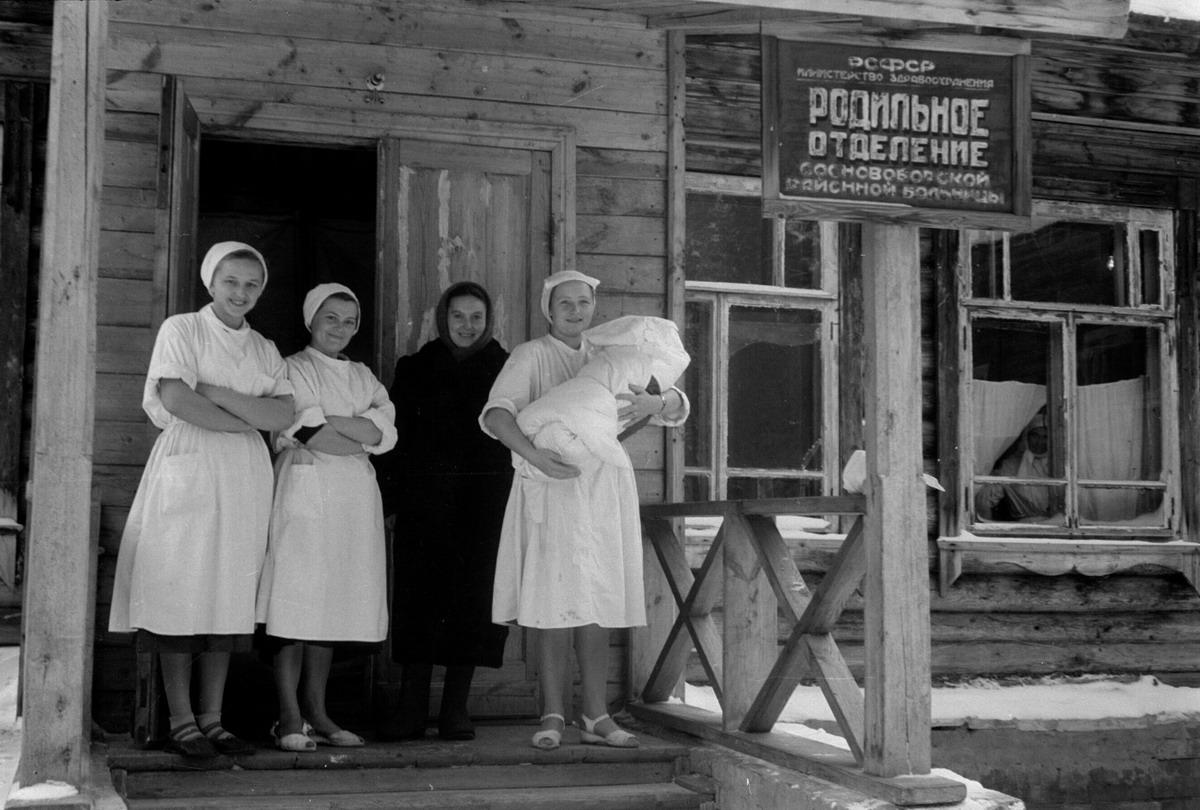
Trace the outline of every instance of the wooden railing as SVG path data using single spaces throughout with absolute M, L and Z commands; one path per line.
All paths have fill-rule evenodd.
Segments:
M 850 598 L 859 590 L 868 566 L 863 531 L 866 502 L 862 495 L 845 496 L 643 505 L 642 519 L 647 550 L 646 575 L 650 626 L 633 637 L 633 688 L 640 700 L 629 709 L 645 719 L 682 730 L 797 770 L 852 787 L 900 806 L 955 803 L 966 797 L 962 783 L 928 774 L 872 775 L 863 770 L 869 707 L 831 632 Z M 853 516 L 838 553 L 816 588 L 808 589 L 773 518 L 780 515 Z M 794 689 L 806 677 L 820 685 L 850 752 L 801 737 L 772 731 Z M 693 648 L 720 703 L 720 715 L 667 699 L 677 694 Z M 698 572 L 688 564 L 685 541 L 674 528 L 686 517 L 721 517 L 721 524 Z M 781 646 L 777 635 L 780 616 L 792 628 Z M 712 615 L 719 602 L 723 614 L 719 625 Z M 882 690 L 885 700 L 893 690 Z

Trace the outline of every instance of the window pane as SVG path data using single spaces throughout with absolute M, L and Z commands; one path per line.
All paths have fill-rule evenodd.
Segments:
M 1108 481 L 1159 480 L 1162 468 L 1162 396 L 1158 368 L 1159 343 L 1157 330 L 1142 327 L 1084 324 L 1077 329 L 1077 408 L 1079 427 L 1079 476 L 1081 480 Z M 1112 519 L 1131 519 L 1135 514 L 1130 511 Z M 1129 502 L 1128 509 L 1134 509 L 1137 499 Z
M 727 500 L 816 496 L 821 495 L 821 481 L 812 479 L 762 478 L 750 477 L 729 477 Z
M 1155 527 L 1166 526 L 1166 516 L 1161 508 L 1163 501 L 1163 491 L 1137 488 L 1109 488 L 1084 486 L 1080 490 L 1079 499 L 1080 525 L 1116 524 Z
M 686 225 L 685 273 L 688 280 L 772 285 L 772 220 L 762 218 L 761 200 L 757 198 L 727 195 L 688 193 L 686 204 Z
M 682 387 L 691 401 L 691 413 L 684 425 L 685 454 L 685 466 L 712 467 L 712 455 L 709 428 L 714 417 L 711 382 L 712 378 L 713 304 L 707 301 L 688 301 L 685 306 L 684 342 L 691 359 L 683 378 Z
M 1159 236 L 1158 231 L 1148 231 L 1144 230 L 1139 232 L 1140 265 L 1142 277 L 1142 303 L 1148 305 L 1162 305 L 1161 296 L 1160 271 Z
M 1065 500 L 1063 486 L 1021 485 L 1019 480 L 1061 478 L 1065 467 L 1064 445 L 1060 439 L 1058 421 L 1046 412 L 1047 401 L 1057 401 L 1058 396 L 1048 395 L 1048 384 L 1058 376 L 1054 374 L 1058 325 L 979 319 L 973 323 L 973 371 L 971 412 L 974 428 L 975 513 L 978 519 L 996 521 L 1030 521 L 1061 525 Z
M 821 285 L 821 256 L 822 248 L 819 222 L 808 220 L 787 219 L 784 224 L 785 229 L 784 258 L 784 285 L 793 288 L 804 288 L 819 289 Z
M 729 341 L 728 418 L 729 465 L 739 467 L 821 470 L 823 465 L 821 447 L 822 379 L 820 340 L 821 317 L 818 311 L 810 310 L 735 306 L 730 309 Z
M 970 241 L 970 255 L 972 278 L 972 296 L 979 298 L 1003 298 L 1003 234 L 996 232 L 971 231 L 966 235 Z
M 1065 485 L 1032 485 L 1013 482 L 984 481 L 976 484 L 974 492 L 974 500 L 977 521 L 984 523 L 995 523 L 1004 522 L 1061 527 L 1065 525 L 1065 516 L 1063 506 L 1065 502 Z
M 1129 306 L 1127 291 L 1128 262 L 1125 251 L 1124 225 L 1066 222 L 1051 222 L 1031 232 L 1013 235 L 1010 243 L 1012 296 L 1014 300 L 1117 306 Z

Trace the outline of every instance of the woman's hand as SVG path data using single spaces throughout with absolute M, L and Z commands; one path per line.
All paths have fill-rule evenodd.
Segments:
M 539 448 L 525 459 L 544 474 L 551 478 L 563 480 L 577 477 L 581 474 L 579 469 L 563 461 L 557 453 Z
M 632 393 L 617 394 L 615 398 L 626 403 L 619 408 L 618 415 L 620 422 L 624 426 L 645 418 L 661 414 L 666 408 L 666 401 L 664 395 L 648 393 L 645 388 L 631 383 L 628 387 Z

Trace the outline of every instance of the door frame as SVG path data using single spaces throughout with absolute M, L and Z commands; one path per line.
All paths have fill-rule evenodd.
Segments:
M 419 117 L 393 128 L 377 142 L 377 179 L 396 175 L 402 164 L 400 141 L 421 140 L 445 144 L 458 144 L 515 149 L 548 153 L 550 165 L 550 273 L 575 268 L 575 203 L 576 193 L 574 129 L 569 127 L 533 126 L 503 122 L 453 120 Z M 397 196 L 395 183 L 378 182 L 379 199 L 376 209 L 377 215 L 376 228 L 378 251 L 376 266 L 376 307 L 388 302 L 400 301 L 407 287 L 393 269 L 402 266 L 402 235 L 394 223 L 402 202 Z M 375 323 L 375 364 L 384 386 L 390 386 L 392 369 L 403 351 L 406 337 L 395 320 L 377 317 Z

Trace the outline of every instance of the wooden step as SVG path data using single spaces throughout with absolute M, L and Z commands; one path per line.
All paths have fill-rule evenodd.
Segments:
M 129 810 L 232 810 L 239 807 L 248 810 L 324 810 L 673 810 L 696 810 L 711 805 L 712 797 L 672 783 L 563 787 L 435 790 L 424 792 L 323 794 L 313 795 L 271 796 L 245 795 L 241 796 L 128 799 Z
M 674 762 L 574 763 L 539 765 L 530 763 L 509 766 L 485 765 L 421 768 L 415 767 L 324 770 L 258 770 L 156 771 L 126 772 L 115 777 L 119 790 L 130 799 L 166 799 L 193 796 L 269 796 L 439 791 L 444 790 L 478 790 L 488 788 L 553 787 L 636 784 L 670 782 L 674 776 Z

